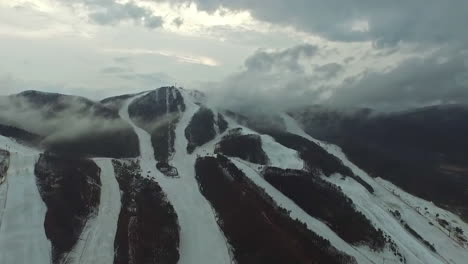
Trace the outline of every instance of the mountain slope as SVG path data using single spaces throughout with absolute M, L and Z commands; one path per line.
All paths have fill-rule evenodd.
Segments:
M 118 112 L 101 104 L 82 97 L 32 91 L 28 91 L 7 97 L 0 97 L 0 135 L 14 138 L 30 146 L 36 147 L 46 151 L 51 151 L 70 156 L 107 157 L 117 158 L 138 156 L 137 138 L 130 126 L 119 117 Z
M 345 112 L 317 109 L 312 108 L 293 113 L 293 116 L 303 124 L 307 133 L 319 139 L 339 145 L 350 158 L 354 162 L 372 176 L 386 179 L 407 191 L 420 197 L 434 202 L 468 219 L 468 191 L 468 151 L 468 122 L 468 107 L 460 105 L 451 105 L 447 106 L 436 106 L 394 113 L 379 114 L 366 110 L 351 112 Z
M 221 263 L 415 263 L 464 263 L 468 257 L 467 224 L 456 215 L 428 201 L 416 197 L 419 193 L 399 187 L 364 166 L 362 170 L 348 159 L 346 149 L 315 139 L 301 128 L 302 119 L 282 113 L 256 123 L 256 117 L 221 111 L 204 104 L 200 94 L 174 87 L 163 87 L 152 91 L 109 98 L 99 103 L 79 98 L 30 92 L 19 96 L 23 103 L 36 105 L 41 117 L 48 122 L 66 113 L 88 119 L 106 119 L 120 123 L 128 135 L 135 139 L 120 142 L 116 149 L 111 143 L 126 139 L 109 133 L 106 143 L 94 148 L 81 138 L 95 137 L 95 130 L 81 130 L 73 144 L 83 144 L 86 151 L 70 149 L 71 155 L 67 155 L 59 148 L 25 148 L 25 135 L 43 132 L 42 128 L 20 123 L 0 136 L 0 263 L 188 263 L 192 264 Z M 464 153 L 453 151 L 447 161 L 453 162 Z M 47 147 L 42 139 L 32 147 Z M 17 105 L 3 105 L 4 109 L 18 109 Z M 454 170 L 452 174 L 461 177 L 464 173 Z

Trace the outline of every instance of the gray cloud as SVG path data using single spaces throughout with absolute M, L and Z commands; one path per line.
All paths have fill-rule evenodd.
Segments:
M 300 45 L 292 48 L 274 52 L 258 51 L 245 60 L 245 69 L 238 73 L 232 75 L 220 83 L 208 84 L 202 85 L 211 95 L 211 104 L 236 110 L 245 109 L 250 109 L 254 111 L 266 111 L 283 110 L 291 105 L 291 103 L 300 104 L 304 104 L 311 103 L 310 99 L 320 96 L 321 91 L 313 86 L 314 76 L 305 68 L 317 53 L 319 49 L 315 46 L 309 45 Z
M 347 1 L 337 0 L 324 1 L 320 0 L 255 0 L 194 0 L 202 10 L 214 11 L 221 6 L 237 10 L 248 10 L 258 19 L 277 24 L 293 26 L 301 30 L 314 33 L 331 40 L 344 41 L 357 41 L 372 40 L 378 46 L 388 46 L 397 44 L 401 41 L 423 43 L 438 43 L 466 41 L 468 37 L 465 31 L 465 27 L 468 23 L 468 17 L 465 12 L 468 8 L 468 0 L 453 0 L 449 1 L 431 0 L 389 1 L 359 0 L 351 0 Z M 366 20 L 369 28 L 357 27 L 353 30 L 352 25 Z M 169 2 L 187 2 L 187 0 L 172 0 Z
M 159 86 L 157 85 L 164 86 L 170 85 L 175 81 L 172 77 L 165 73 L 161 72 L 146 73 L 142 73 L 126 72 L 128 73 L 123 73 L 118 75 L 118 77 L 129 80 L 133 80 L 141 82 L 147 85 L 154 86 Z
M 126 64 L 130 62 L 131 58 L 129 57 L 116 57 L 113 59 L 116 63 L 125 64 Z
M 336 63 L 329 63 L 327 64 L 315 67 L 315 72 L 321 74 L 322 74 L 323 78 L 328 79 L 336 76 L 339 72 L 343 71 L 344 67 L 343 65 Z
M 181 17 L 178 17 L 176 18 L 171 22 L 177 27 L 179 27 L 183 25 L 184 21 Z
M 116 66 L 109 66 L 111 67 L 106 67 L 100 70 L 101 73 L 106 74 L 113 74 L 124 73 L 128 72 L 128 68 L 124 67 Z
M 282 70 L 283 69 L 295 69 L 304 64 L 295 64 L 288 60 L 283 60 L 284 57 L 295 57 L 298 47 L 289 49 L 277 52 L 257 52 L 246 60 L 246 68 L 242 71 L 231 76 L 219 84 L 212 84 L 210 91 L 214 96 L 211 103 L 236 110 L 263 111 L 268 112 L 285 110 L 296 107 L 317 104 L 326 104 L 336 107 L 359 107 L 363 106 L 378 108 L 382 110 L 393 110 L 426 105 L 452 103 L 468 103 L 468 50 L 464 51 L 452 48 L 445 48 L 425 57 L 410 57 L 390 70 L 383 72 L 377 72 L 367 71 L 346 79 L 341 83 L 332 85 L 326 80 L 334 80 L 348 67 L 353 65 L 332 63 L 314 67 L 312 71 Z
M 456 50 L 443 50 L 425 58 L 412 58 L 408 59 L 389 72 L 379 73 L 367 73 L 348 80 L 338 89 L 335 92 L 328 102 L 333 105 L 358 106 L 371 106 L 391 109 L 421 105 L 453 103 L 468 103 L 468 56 Z
M 114 0 L 71 0 L 73 1 L 87 6 L 90 10 L 89 18 L 94 22 L 103 25 L 113 25 L 126 20 L 130 20 L 138 24 L 146 27 L 152 29 L 162 26 L 163 22 L 162 17 L 153 15 L 151 10 L 138 6 L 133 2 L 131 1 L 124 4 L 119 3 Z
M 267 72 L 274 70 L 274 68 L 279 68 L 275 70 L 300 73 L 304 72 L 304 68 L 301 64 L 301 59 L 309 59 L 315 55 L 318 49 L 316 46 L 304 44 L 282 51 L 273 53 L 264 51 L 258 51 L 253 55 L 248 58 L 245 62 L 245 65 L 248 71 Z
M 343 60 L 344 63 L 347 64 L 355 60 L 355 58 L 351 56 L 346 58 Z

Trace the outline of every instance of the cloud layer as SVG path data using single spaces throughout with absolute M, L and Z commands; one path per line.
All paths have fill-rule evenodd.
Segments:
M 0 11 L 4 24 L 0 26 L 0 40 L 6 48 L 1 52 L 0 94 L 16 92 L 24 88 L 83 94 L 94 99 L 119 93 L 140 91 L 176 83 L 192 88 L 210 90 L 217 104 L 226 107 L 250 109 L 261 108 L 266 111 L 319 103 L 341 106 L 373 106 L 389 109 L 440 103 L 468 103 L 468 37 L 466 33 L 468 0 L 413 0 L 409 1 L 335 0 L 136 0 L 10 0 L 19 4 L 0 3 Z
M 80 4 L 88 9 L 90 19 L 94 22 L 103 25 L 113 25 L 123 21 L 129 20 L 151 29 L 160 27 L 163 23 L 163 18 L 159 16 L 154 15 L 151 10 L 139 6 L 132 1 L 126 3 L 122 3 L 112 0 L 71 0 L 73 1 L 65 0 L 60 0 L 66 3 L 74 2 L 76 4 Z
M 339 41 L 359 41 L 372 40 L 379 46 L 394 45 L 401 41 L 415 42 L 438 43 L 466 41 L 468 37 L 465 31 L 465 27 L 468 23 L 468 17 L 465 12 L 468 8 L 468 2 L 464 0 L 441 1 L 437 0 L 388 1 L 356 0 L 343 1 L 339 0 L 286 0 L 194 0 L 201 9 L 211 11 L 224 7 L 236 10 L 248 10 L 258 19 L 277 24 L 293 26 L 301 30 L 317 34 L 327 39 Z M 188 2 L 185 0 L 176 0 L 170 2 Z
M 313 64 L 321 52 L 316 46 L 301 45 L 289 49 L 271 52 L 259 51 L 247 59 L 244 70 L 232 75 L 223 82 L 211 85 L 210 93 L 214 94 L 213 103 L 224 107 L 233 108 L 237 110 L 247 109 L 267 112 L 287 109 L 315 104 L 325 104 L 336 107 L 373 107 L 385 110 L 393 110 L 411 107 L 435 104 L 456 103 L 468 103 L 468 51 L 463 52 L 452 48 L 440 49 L 426 56 L 413 56 L 405 59 L 392 68 L 385 71 L 364 71 L 346 78 L 346 72 L 351 71 L 354 66 L 348 59 L 341 63 L 330 63 L 319 65 Z

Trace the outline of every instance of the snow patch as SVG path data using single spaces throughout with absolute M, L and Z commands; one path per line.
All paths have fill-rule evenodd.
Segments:
M 144 176 L 154 179 L 158 182 L 178 215 L 180 230 L 180 246 L 179 250 L 180 256 L 179 264 L 202 264 L 211 263 L 228 264 L 232 263 L 226 240 L 218 226 L 216 220 L 215 215 L 210 205 L 202 195 L 199 190 L 197 182 L 195 178 L 195 169 L 194 167 L 196 156 L 187 154 L 186 150 L 187 140 L 185 137 L 185 130 L 192 117 L 199 108 L 194 102 L 190 100 L 183 90 L 179 90 L 184 98 L 186 109 L 178 123 L 175 133 L 176 136 L 174 146 L 175 151 L 172 161 L 173 166 L 177 168 L 179 173 L 180 178 L 171 178 L 163 176 L 156 168 L 156 162 L 150 136 L 147 132 L 135 125 L 130 118 L 128 112 L 128 107 L 137 97 L 130 99 L 124 106 L 120 112 L 122 118 L 132 125 L 139 138 L 141 155 L 140 160 L 140 165 Z
M 71 261 L 68 263 L 84 263 L 89 264 L 93 263 L 110 264 L 114 263 L 114 244 L 121 204 L 121 197 L 118 183 L 114 173 L 112 162 L 110 159 L 95 159 L 96 164 L 100 167 L 101 189 L 99 208 L 96 216 L 88 220 L 88 221 L 77 244 L 67 258 Z
M 51 263 L 51 244 L 45 235 L 44 224 L 45 216 L 47 208 L 41 197 L 36 184 L 36 177 L 34 173 L 35 165 L 39 157 L 39 152 L 21 145 L 6 137 L 0 136 L 0 147 L 9 150 L 11 155 L 11 159 L 6 181 L 0 187 L 0 264 L 32 263 L 45 264 Z
M 267 155 L 269 159 L 269 165 L 280 168 L 285 169 L 295 169 L 300 170 L 304 169 L 304 161 L 299 157 L 299 153 L 296 151 L 283 146 L 275 141 L 272 137 L 265 135 L 261 135 L 262 145 L 263 150 Z
M 343 179 L 339 174 L 325 179 L 341 187 L 343 191 L 369 219 L 373 222 L 376 227 L 381 229 L 391 236 L 395 242 L 403 252 L 409 263 L 465 263 L 468 258 L 468 249 L 451 238 L 437 227 L 435 221 L 429 216 L 436 214 L 446 217 L 448 221 L 456 222 L 464 231 L 468 226 L 456 216 L 440 208 L 429 202 L 411 195 L 390 183 L 379 178 L 375 179 L 371 177 L 365 172 L 350 161 L 338 146 L 319 141 L 306 134 L 293 118 L 286 114 L 282 116 L 288 131 L 306 138 L 318 144 L 331 154 L 338 158 L 358 176 L 370 184 L 375 190 L 374 195 L 368 194 L 361 185 L 349 177 Z M 415 237 L 410 234 L 403 226 L 389 211 L 398 210 L 405 222 L 427 241 L 434 245 L 437 252 L 433 252 L 425 245 Z M 428 216 L 419 213 L 427 207 Z M 373 259 L 378 260 L 380 256 L 374 256 Z M 433 222 L 433 226 L 428 222 Z
M 259 172 L 254 169 L 258 165 L 249 163 L 236 158 L 232 158 L 231 161 L 250 179 L 258 186 L 263 189 L 264 189 L 267 194 L 272 197 L 275 202 L 281 207 L 289 211 L 291 217 L 305 223 L 310 230 L 318 235 L 323 237 L 330 241 L 333 246 L 347 254 L 355 257 L 358 263 L 374 263 L 367 258 L 365 254 L 363 254 L 343 240 L 326 225 L 317 219 L 312 217 L 303 210 L 291 200 L 271 185 L 259 175 Z

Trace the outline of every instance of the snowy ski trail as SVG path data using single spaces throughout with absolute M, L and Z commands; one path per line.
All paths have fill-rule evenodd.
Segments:
M 250 167 L 249 163 L 237 158 L 231 158 L 231 161 L 250 179 L 258 186 L 263 189 L 264 189 L 267 194 L 272 197 L 275 202 L 281 207 L 289 211 L 291 218 L 296 219 L 306 224 L 309 230 L 329 240 L 331 244 L 339 250 L 351 256 L 355 257 L 358 263 L 374 263 L 358 250 L 338 236 L 337 234 L 321 221 L 311 216 L 286 196 L 275 188 L 264 179 L 258 173 L 252 166 L 257 166 L 253 163 Z
M 384 180 L 374 179 L 350 161 L 338 146 L 322 142 L 306 134 L 293 118 L 285 114 L 283 119 L 289 132 L 302 136 L 318 144 L 331 154 L 337 157 L 357 175 L 370 184 L 371 184 L 375 191 L 373 195 L 369 193 L 358 183 L 354 180 L 348 177 L 343 180 L 338 175 L 325 179 L 341 187 L 343 191 L 368 218 L 393 238 L 395 242 L 403 252 L 407 259 L 408 263 L 464 263 L 468 257 L 468 250 L 461 247 L 446 235 L 435 227 L 430 225 L 428 219 L 416 213 L 416 209 L 403 202 L 388 189 L 379 182 Z M 404 220 L 424 238 L 434 245 L 437 250 L 437 254 L 433 252 L 421 242 L 409 233 L 389 211 L 398 209 L 402 215 Z M 402 194 L 406 194 L 407 198 L 412 196 L 397 187 L 392 185 L 394 190 L 398 190 Z M 382 255 L 371 256 L 377 260 L 382 258 Z M 426 201 L 426 205 L 432 204 Z M 438 208 L 441 212 L 445 210 Z
M 136 99 L 146 94 L 135 97 L 127 101 L 120 113 L 122 118 L 128 122 L 134 129 L 138 136 L 141 156 L 140 161 L 141 168 L 143 172 L 143 176 L 154 177 L 166 194 L 168 199 L 173 206 L 177 214 L 180 228 L 180 246 L 179 250 L 180 256 L 179 264 L 206 264 L 210 263 L 223 264 L 228 264 L 232 263 L 226 240 L 218 226 L 215 216 L 210 204 L 199 191 L 198 184 L 195 178 L 195 170 L 194 168 L 196 156 L 186 154 L 187 141 L 185 137 L 185 129 L 198 108 L 184 93 L 184 91 L 180 90 L 186 105 L 186 110 L 183 114 L 176 128 L 175 134 L 176 136 L 174 146 L 176 151 L 172 160 L 172 165 L 178 169 L 180 178 L 169 178 L 160 173 L 156 168 L 156 163 L 150 135 L 144 130 L 135 125 L 129 116 L 128 111 L 128 106 Z
M 45 235 L 44 222 L 47 208 L 40 195 L 36 182 L 36 177 L 34 173 L 35 165 L 39 157 L 38 151 L 25 147 L 6 137 L 0 136 L 0 147 L 9 150 L 11 154 L 11 159 L 6 181 L 0 187 L 0 192 L 4 193 L 0 197 L 0 206 L 3 207 L 0 222 L 0 264 L 30 263 L 47 264 L 51 262 L 51 244 Z
M 322 237 L 330 241 L 331 244 L 339 250 L 351 256 L 355 257 L 358 263 L 380 263 L 381 259 L 376 262 L 368 257 L 370 250 L 363 250 L 363 248 L 353 246 L 345 241 L 340 237 L 331 229 L 321 221 L 311 216 L 290 199 L 274 187 L 263 178 L 256 169 L 259 165 L 250 163 L 238 158 L 229 158 L 239 169 L 243 171 L 248 178 L 255 184 L 261 188 L 281 207 L 289 211 L 292 218 L 300 221 L 306 224 L 309 230 Z M 295 169 L 302 170 L 304 166 L 297 151 L 287 148 L 275 141 L 272 137 L 265 135 L 261 135 L 250 129 L 239 124 L 230 118 L 226 118 L 229 124 L 230 128 L 237 127 L 242 127 L 242 135 L 251 134 L 257 134 L 261 136 L 262 140 L 262 148 L 270 159 L 270 166 L 273 166 L 285 169 Z M 216 143 L 210 143 L 209 148 L 210 147 Z
M 111 159 L 94 159 L 94 162 L 98 165 L 101 170 L 100 176 L 101 182 L 101 190 L 99 206 L 97 214 L 93 217 L 89 219 L 79 239 L 77 244 L 68 256 L 69 263 L 84 264 L 91 264 L 95 263 L 106 264 L 110 264 L 114 263 L 114 242 L 117 229 L 117 225 L 121 207 L 121 198 L 119 186 L 115 175 Z

